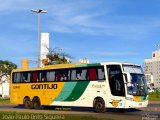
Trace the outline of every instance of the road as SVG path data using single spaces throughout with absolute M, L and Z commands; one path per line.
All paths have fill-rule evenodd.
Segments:
M 102 118 L 110 118 L 116 120 L 160 120 L 160 104 L 158 103 L 150 103 L 148 107 L 147 108 L 135 109 L 129 109 L 119 112 L 121 111 L 116 111 L 113 109 L 107 109 L 105 113 L 96 113 L 90 108 L 65 108 L 55 107 L 57 108 L 50 107 L 46 107 L 43 109 L 42 110 L 26 109 L 22 106 L 18 106 L 10 104 L 0 105 L 0 111 L 11 111 L 22 112 L 37 113 L 54 114 L 58 115 L 61 114 L 65 116 L 66 115 L 71 115 L 90 116 Z M 146 118 L 148 119 L 145 119 Z

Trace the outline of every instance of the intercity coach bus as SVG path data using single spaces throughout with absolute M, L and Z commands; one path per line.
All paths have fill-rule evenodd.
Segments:
M 141 66 L 135 64 L 114 62 L 103 62 L 105 63 L 85 64 L 78 63 L 76 64 L 62 64 L 47 66 L 43 68 L 31 69 L 18 69 L 12 71 L 10 89 L 10 97 L 11 103 L 16 104 L 23 104 L 27 108 L 39 109 L 42 106 L 53 106 L 86 107 L 90 107 L 94 108 L 95 112 L 105 112 L 106 108 L 136 108 L 147 107 L 148 103 L 148 93 L 146 80 L 143 72 Z

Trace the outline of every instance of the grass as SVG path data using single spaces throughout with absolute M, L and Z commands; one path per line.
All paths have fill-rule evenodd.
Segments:
M 149 100 L 153 100 L 158 101 L 159 100 L 160 102 L 160 91 L 154 91 L 156 92 L 151 92 L 149 95 Z
M 0 99 L 0 104 L 6 104 L 10 103 L 10 99 L 8 98 L 6 98 L 2 99 L 4 98 Z
M 60 115 L 54 114 L 46 114 L 32 113 L 28 113 L 14 112 L 10 112 L 0 111 L 0 120 L 4 120 L 2 119 L 9 120 L 13 120 L 11 119 L 16 120 L 22 119 L 25 120 L 112 120 L 114 119 L 101 118 L 93 117 L 93 116 L 73 115 L 64 115 L 58 114 Z

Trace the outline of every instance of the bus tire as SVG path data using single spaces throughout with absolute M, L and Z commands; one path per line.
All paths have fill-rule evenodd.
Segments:
M 38 97 L 36 97 L 32 100 L 33 104 L 33 108 L 36 109 L 41 109 L 41 105 L 40 100 Z
M 98 98 L 94 100 L 94 111 L 98 113 L 104 113 L 106 111 L 105 104 L 104 100 L 102 98 Z
M 24 106 L 26 109 L 30 109 L 31 107 L 31 102 L 29 97 L 25 97 L 23 102 Z

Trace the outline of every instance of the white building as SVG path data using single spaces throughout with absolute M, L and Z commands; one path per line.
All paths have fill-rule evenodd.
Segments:
M 88 64 L 89 63 L 89 59 L 85 58 L 83 58 L 79 60 L 81 64 L 82 63 Z
M 9 98 L 10 94 L 10 83 L 9 76 L 3 76 L 0 82 L 0 96 L 2 96 L 4 98 Z
M 41 33 L 41 44 L 40 48 L 41 46 L 40 57 L 41 61 L 45 60 L 46 58 L 47 53 L 48 55 L 49 49 L 48 51 L 49 47 L 49 33 Z M 40 66 L 43 67 L 42 61 L 41 63 Z
M 144 61 L 144 70 L 145 74 L 146 74 L 150 75 L 149 74 L 153 75 L 154 88 L 160 88 L 160 50 L 159 50 L 152 52 L 152 58 L 146 59 Z M 151 81 L 150 77 L 146 77 L 146 79 L 149 81 L 147 82 L 151 82 Z

